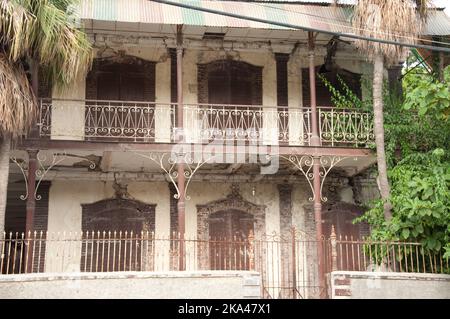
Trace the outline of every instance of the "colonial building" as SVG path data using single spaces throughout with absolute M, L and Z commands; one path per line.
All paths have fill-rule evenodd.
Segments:
M 322 237 L 329 239 L 333 225 L 336 234 L 357 240 L 369 230 L 350 221 L 363 212 L 362 204 L 378 196 L 377 186 L 368 168 L 375 164 L 373 126 L 370 112 L 355 108 L 336 108 L 321 76 L 339 89 L 342 80 L 361 100 L 371 94 L 363 82 L 372 76 L 372 63 L 354 49 L 351 39 L 337 35 L 351 31 L 349 17 L 351 7 L 307 3 L 286 4 L 215 1 L 193 1 L 188 3 L 199 7 L 295 25 L 297 29 L 172 6 L 144 0 L 120 1 L 83 0 L 80 12 L 80 23 L 91 39 L 95 52 L 92 68 L 66 91 L 58 92 L 41 80 L 39 88 L 39 116 L 36 127 L 16 148 L 12 159 L 5 227 L 6 232 L 31 232 L 29 253 L 17 251 L 17 261 L 8 264 L 9 272 L 23 272 L 26 265 L 28 272 L 82 272 L 198 270 L 256 270 L 262 273 L 264 296 L 314 297 L 322 293 L 329 263 L 328 246 L 321 244 Z M 439 27 L 430 20 L 426 35 L 441 35 Z

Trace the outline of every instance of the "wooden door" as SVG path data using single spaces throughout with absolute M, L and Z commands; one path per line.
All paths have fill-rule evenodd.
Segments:
M 138 141 L 147 141 L 154 137 L 155 121 L 155 63 L 149 62 L 135 58 L 121 62 L 95 61 L 93 69 L 88 75 L 86 81 L 86 96 L 88 100 L 86 110 L 86 125 L 91 129 L 87 130 L 88 135 L 96 137 L 108 137 L 120 141 L 128 141 L 132 139 Z
M 83 238 L 81 267 L 82 271 L 93 272 L 128 271 L 137 271 L 141 269 L 143 265 L 143 249 L 147 251 L 148 245 L 145 248 L 145 243 L 142 233 L 153 232 L 155 225 L 154 206 L 131 200 L 111 199 L 87 205 L 83 205 L 82 216 L 82 229 L 84 234 Z
M 362 215 L 362 211 L 358 206 L 342 203 L 329 208 L 328 210 L 325 206 L 322 215 L 323 223 L 323 232 L 326 238 L 330 237 L 332 226 L 334 226 L 338 242 L 337 248 L 338 260 L 338 270 L 344 270 L 355 271 L 362 270 L 362 264 L 357 262 L 363 254 L 362 250 L 363 246 L 361 242 L 363 236 L 368 235 L 368 227 L 367 223 L 353 223 L 353 220 Z
M 216 138 L 221 138 L 232 139 L 237 138 L 242 139 L 248 137 L 250 130 L 258 132 L 262 122 L 261 109 L 251 106 L 258 104 L 262 95 L 262 89 L 258 80 L 261 75 L 261 69 L 241 62 L 231 61 L 217 61 L 211 65 L 207 76 L 208 98 L 206 102 L 213 105 L 208 107 L 209 111 L 207 115 L 208 128 L 212 131 L 221 132 Z M 254 133 L 251 136 L 253 137 L 259 133 Z M 229 132 L 229 136 L 224 135 Z
M 254 232 L 254 220 L 252 215 L 239 211 L 232 210 L 214 213 L 209 217 L 209 232 L 211 241 L 210 246 L 210 264 L 212 270 L 246 270 L 250 269 L 249 243 L 248 240 L 250 234 Z

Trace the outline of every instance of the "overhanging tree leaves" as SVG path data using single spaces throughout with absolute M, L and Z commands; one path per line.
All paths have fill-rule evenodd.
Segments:
M 71 0 L 0 0 L 0 137 L 1 141 L 0 150 L 0 232 L 4 227 L 4 223 L 9 166 L 10 140 L 16 139 L 26 133 L 35 119 L 37 106 L 35 92 L 31 91 L 30 79 L 25 72 L 25 68 L 31 69 L 36 77 L 37 65 L 44 69 L 46 75 L 44 80 L 51 82 L 58 89 L 63 89 L 90 67 L 92 59 L 92 48 L 87 36 L 77 27 L 73 9 L 77 1 Z
M 426 15 L 428 1 L 424 0 L 358 0 L 353 13 L 352 22 L 355 34 L 368 37 L 380 38 L 401 43 L 414 43 L 416 38 L 421 32 Z M 373 61 L 373 101 L 375 141 L 377 151 L 378 185 L 384 204 L 384 216 L 386 220 L 392 219 L 391 205 L 389 200 L 390 194 L 390 187 L 387 174 L 384 128 L 383 107 L 383 76 L 385 65 L 397 63 L 405 57 L 405 48 L 399 45 L 391 45 L 375 42 L 360 40 L 355 40 L 355 46 Z

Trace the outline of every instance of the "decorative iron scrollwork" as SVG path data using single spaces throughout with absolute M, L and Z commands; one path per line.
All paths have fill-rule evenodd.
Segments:
M 181 195 L 177 182 L 178 174 L 177 168 L 177 164 L 183 164 L 184 168 L 183 174 L 186 179 L 184 199 L 190 200 L 190 196 L 187 193 L 190 183 L 193 177 L 200 167 L 209 162 L 217 155 L 209 157 L 205 160 L 201 159 L 202 160 L 197 161 L 192 157 L 190 153 L 174 153 L 170 154 L 166 153 L 148 153 L 146 154 L 138 152 L 134 152 L 135 154 L 144 158 L 150 160 L 158 165 L 164 172 L 174 186 L 176 190 L 176 194 L 174 194 L 174 199 L 179 199 Z
M 304 176 L 306 179 L 311 189 L 313 195 L 314 196 L 309 198 L 309 201 L 314 201 L 315 196 L 314 189 L 312 182 L 314 178 L 314 175 L 312 171 L 313 166 L 314 162 L 314 158 L 310 155 L 303 155 L 301 156 L 297 155 L 293 155 L 285 156 L 281 155 L 280 157 L 285 159 L 292 163 Z
M 314 157 L 310 155 L 292 155 L 288 156 L 279 156 L 285 159 L 292 163 L 305 177 L 309 185 L 312 192 L 313 196 L 309 198 L 309 201 L 314 201 L 316 196 L 313 185 L 314 175 L 313 171 L 314 161 L 317 157 Z M 333 168 L 339 163 L 348 158 L 350 158 L 346 156 L 318 156 L 320 166 L 319 170 L 320 186 L 319 195 L 321 201 L 325 202 L 328 200 L 327 197 L 323 196 L 323 188 L 326 178 L 331 170 Z
M 39 187 L 45 176 L 51 169 L 62 162 L 69 157 L 80 157 L 84 159 L 89 162 L 89 169 L 95 169 L 96 163 L 89 159 L 85 157 L 68 154 L 64 151 L 61 153 L 53 153 L 49 155 L 43 152 L 38 152 L 37 156 L 38 166 L 36 170 L 35 174 L 37 181 L 34 194 L 33 195 L 36 200 L 41 200 L 42 196 L 38 194 Z M 11 160 L 18 166 L 21 171 L 25 181 L 26 192 L 24 195 L 20 195 L 20 200 L 27 200 L 29 195 L 28 182 L 28 166 L 29 165 L 25 166 L 25 160 L 20 161 L 15 157 L 11 157 Z M 51 155 L 51 160 L 50 165 L 46 166 L 45 164 L 49 159 Z
M 25 164 L 27 163 L 23 160 L 19 160 L 14 156 L 13 156 L 10 158 L 19 168 L 20 169 L 25 181 L 25 194 L 20 195 L 19 198 L 22 200 L 26 200 L 28 197 L 29 196 L 28 187 L 27 171 L 28 169 Z

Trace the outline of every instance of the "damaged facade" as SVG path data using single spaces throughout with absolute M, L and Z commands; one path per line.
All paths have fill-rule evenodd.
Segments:
M 330 94 L 316 74 L 321 74 L 338 86 L 338 74 L 355 93 L 364 99 L 368 93 L 360 79 L 371 77 L 372 65 L 354 49 L 350 42 L 326 34 L 287 29 L 142 1 L 118 2 L 117 6 L 107 7 L 96 1 L 82 1 L 82 22 L 93 43 L 95 55 L 92 69 L 64 92 L 56 92 L 42 82 L 39 89 L 40 114 L 36 128 L 15 150 L 11 170 L 5 226 L 5 232 L 33 231 L 79 237 L 64 256 L 58 242 L 49 242 L 32 256 L 35 272 L 65 272 L 94 271 L 88 264 L 105 247 L 104 232 L 136 234 L 149 233 L 155 238 L 184 238 L 187 242 L 156 241 L 151 254 L 143 241 L 118 249 L 110 250 L 126 256 L 128 248 L 133 263 L 110 261 L 103 250 L 102 261 L 93 261 L 97 271 L 112 271 L 112 265 L 127 270 L 252 270 L 258 262 L 251 254 L 241 256 L 242 250 L 234 248 L 218 258 L 213 245 L 201 246 L 211 239 L 246 241 L 270 236 L 290 239 L 295 226 L 297 239 L 303 240 L 296 250 L 298 263 L 292 275 L 291 268 L 290 246 L 264 251 L 261 258 L 276 260 L 276 265 L 260 270 L 266 274 L 266 296 L 283 296 L 293 279 L 303 290 L 302 296 L 318 296 L 321 292 L 306 287 L 322 287 L 320 266 L 328 261 L 318 258 L 318 246 L 311 244 L 317 237 L 317 211 L 322 220 L 320 236 L 330 237 L 332 224 L 337 235 L 360 238 L 369 232 L 364 225 L 350 223 L 354 218 L 362 214 L 364 203 L 379 196 L 376 183 L 369 169 L 375 162 L 375 155 L 369 148 L 373 143 L 372 118 L 362 110 L 345 110 L 333 108 Z M 329 7 L 297 4 L 292 7 L 303 12 L 315 12 L 323 18 L 308 18 L 303 22 L 307 28 L 317 26 L 329 15 L 344 15 L 345 11 L 332 11 Z M 103 242 L 93 244 L 97 235 L 89 235 L 93 231 L 101 231 Z M 323 174 L 316 185 L 313 177 L 314 167 Z M 237 2 L 232 5 L 249 10 L 251 5 Z M 176 145 L 186 152 L 181 154 L 173 151 Z M 275 170 L 262 174 L 263 169 L 276 166 Z M 195 158 L 195 145 L 203 156 Z M 234 266 L 227 266 L 227 259 L 234 259 Z M 259 7 L 267 15 L 273 11 Z M 245 154 L 237 152 L 239 145 Z M 169 159 L 175 155 L 175 164 Z

